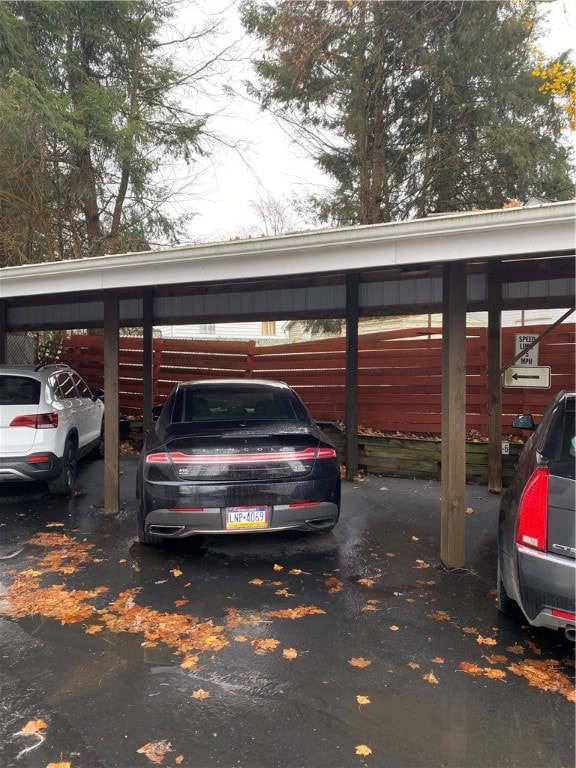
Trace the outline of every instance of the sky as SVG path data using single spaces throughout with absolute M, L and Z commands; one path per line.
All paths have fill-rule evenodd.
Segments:
M 187 202 L 197 214 L 187 229 L 193 242 L 211 242 L 258 235 L 261 227 L 257 213 L 251 208 L 251 202 L 271 194 L 275 198 L 289 198 L 292 194 L 303 195 L 321 189 L 326 180 L 274 119 L 246 100 L 238 100 L 231 115 L 227 113 L 216 119 L 215 124 L 221 133 L 233 136 L 246 143 L 247 147 L 241 152 L 222 148 L 216 149 L 193 184 L 193 195 Z M 545 52 L 551 55 L 573 48 L 576 37 L 576 0 L 551 0 L 547 37 L 539 43 Z M 210 11 L 216 10 L 219 1 L 227 10 L 226 15 L 231 35 L 243 45 L 241 28 L 237 20 L 237 0 L 211 0 Z M 251 76 L 247 64 L 244 68 L 236 64 L 226 83 L 242 92 L 242 79 Z M 576 134 L 574 144 L 576 153 Z

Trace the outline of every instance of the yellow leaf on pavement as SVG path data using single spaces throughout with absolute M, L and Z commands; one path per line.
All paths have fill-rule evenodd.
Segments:
M 192 697 L 196 699 L 205 699 L 210 697 L 210 693 L 200 688 L 201 689 L 198 689 L 192 693 Z
M 348 663 L 353 666 L 360 668 L 364 668 L 370 665 L 372 662 L 361 657 L 353 657 Z
M 476 639 L 476 642 L 480 644 L 488 645 L 492 646 L 497 645 L 497 641 L 495 639 L 478 635 Z
M 167 752 L 171 752 L 172 750 L 170 742 L 163 740 L 161 741 L 148 743 L 136 751 L 137 753 L 145 755 L 151 762 L 158 763 L 162 763 Z
M 357 755 L 366 756 L 367 756 L 372 754 L 372 750 L 366 745 L 358 745 L 355 750 Z
M 361 706 L 366 705 L 371 703 L 369 697 L 361 695 L 357 695 L 359 696 L 356 696 L 357 703 Z
M 47 728 L 47 724 L 41 719 L 27 721 L 29 722 L 18 732 L 21 735 L 30 735 L 35 734 Z

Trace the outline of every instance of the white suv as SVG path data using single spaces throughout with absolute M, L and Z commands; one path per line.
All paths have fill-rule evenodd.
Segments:
M 104 449 L 104 407 L 102 390 L 91 391 L 81 377 L 67 365 L 52 364 L 33 367 L 0 365 L 0 481 L 46 480 L 51 493 L 66 494 L 74 489 L 77 461 L 90 452 L 102 458 Z

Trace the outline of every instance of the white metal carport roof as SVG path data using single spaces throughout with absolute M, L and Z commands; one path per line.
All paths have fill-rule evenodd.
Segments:
M 0 360 L 5 359 L 6 333 L 31 329 L 105 327 L 105 374 L 108 412 L 117 414 L 118 334 L 120 325 L 143 326 L 146 370 L 152 367 L 151 342 L 153 324 L 330 317 L 345 317 L 347 325 L 347 462 L 352 475 L 357 464 L 357 325 L 359 316 L 411 314 L 442 311 L 444 332 L 443 354 L 442 559 L 447 566 L 462 567 L 464 558 L 465 419 L 465 345 L 466 311 L 489 311 L 490 455 L 495 466 L 500 458 L 501 424 L 498 413 L 500 390 L 499 316 L 503 309 L 574 307 L 575 201 L 530 207 L 439 216 L 420 220 L 163 249 L 145 252 L 5 268 L 0 271 Z M 118 419 L 106 421 L 105 506 L 113 512 L 118 504 Z M 151 388 L 144 392 L 144 413 L 151 407 Z

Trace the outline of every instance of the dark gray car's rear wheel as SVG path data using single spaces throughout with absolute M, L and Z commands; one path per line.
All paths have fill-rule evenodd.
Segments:
M 497 597 L 496 602 L 498 610 L 505 615 L 513 615 L 518 609 L 517 605 L 513 599 L 509 597 L 503 582 L 501 571 L 500 561 L 498 559 L 497 574 Z
M 62 460 L 62 466 L 60 474 L 54 479 L 48 482 L 48 487 L 51 493 L 59 495 L 65 495 L 71 493 L 74 489 L 76 477 L 77 455 L 76 447 L 73 441 L 68 439 L 65 444 Z

